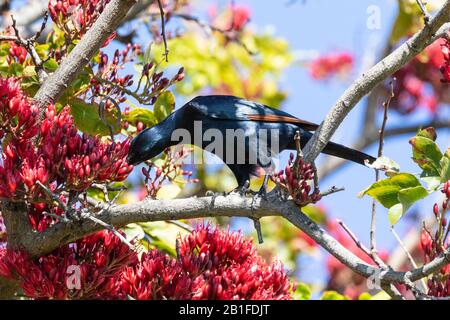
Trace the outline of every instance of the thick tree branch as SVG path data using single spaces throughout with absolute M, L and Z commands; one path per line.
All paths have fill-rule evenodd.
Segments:
M 214 203 L 212 197 L 193 198 L 170 200 L 147 200 L 131 204 L 113 206 L 95 217 L 111 225 L 122 226 L 136 222 L 144 222 L 189 219 L 208 217 L 233 216 L 247 217 L 251 219 L 257 219 L 269 216 L 282 216 L 310 236 L 321 246 L 340 261 L 357 273 L 367 278 L 379 273 L 380 283 L 404 283 L 408 281 L 415 281 L 436 271 L 450 262 L 450 256 L 449 252 L 426 265 L 408 272 L 398 272 L 391 270 L 384 271 L 380 273 L 379 269 L 366 263 L 349 251 L 317 224 L 299 210 L 293 202 L 280 199 L 275 191 L 267 194 L 267 200 L 246 198 L 236 194 L 215 197 Z M 103 227 L 89 220 L 71 222 L 61 222 L 40 233 L 28 233 L 19 235 L 22 247 L 34 256 L 45 255 L 64 244 L 69 243 L 103 228 Z
M 48 104 L 57 101 L 58 99 L 87 63 L 93 58 L 100 48 L 105 42 L 112 32 L 114 32 L 123 20 L 130 9 L 138 0 L 112 0 L 106 7 L 104 11 L 93 25 L 70 53 L 63 61 L 60 66 L 42 85 L 34 98 L 36 102 L 41 109 L 41 116 Z
M 343 94 L 329 112 L 320 126 L 308 143 L 304 148 L 305 160 L 312 163 L 329 141 L 334 133 L 343 121 L 347 115 L 360 100 L 385 79 L 407 63 L 436 39 L 445 35 L 450 29 L 450 0 L 447 0 L 434 17 L 426 26 L 394 51 L 353 82 L 353 83 Z

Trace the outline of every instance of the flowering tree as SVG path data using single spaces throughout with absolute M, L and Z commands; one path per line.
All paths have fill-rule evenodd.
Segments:
M 296 279 L 292 271 L 297 255 L 322 246 L 330 255 L 328 262 L 329 281 L 322 295 L 323 299 L 367 298 L 370 281 L 375 284 L 372 294 L 385 294 L 394 299 L 416 298 L 437 299 L 450 296 L 447 210 L 450 193 L 450 150 L 442 151 L 436 142 L 436 130 L 449 124 L 436 119 L 419 131 L 417 126 L 386 129 L 388 109 L 401 114 L 410 114 L 423 107 L 434 115 L 449 102 L 450 64 L 450 1 L 441 1 L 430 15 L 421 1 L 398 5 L 400 13 L 387 49 L 381 61 L 354 80 L 332 108 L 303 151 L 297 135 L 297 154 L 292 154 L 284 169 L 271 175 L 272 191 L 265 197 L 247 197 L 242 193 L 208 196 L 207 190 L 226 191 L 226 171 L 210 173 L 203 165 L 191 169 L 184 160 L 194 152 L 190 147 L 168 149 L 137 171 L 126 161 L 131 139 L 143 130 L 165 120 L 175 109 L 175 96 L 187 97 L 201 93 L 232 94 L 279 107 L 288 94 L 279 87 L 278 77 L 296 59 L 286 42 L 266 33 L 259 33 L 248 27 L 251 9 L 233 2 L 225 8 L 210 6 L 205 19 L 191 13 L 196 6 L 185 0 L 107 0 L 103 1 L 51 0 L 42 8 L 43 1 L 30 1 L 29 6 L 34 12 L 30 21 L 21 21 L 13 8 L 0 39 L 0 138 L 1 142 L 0 181 L 0 298 L 23 296 L 35 299 L 310 299 L 312 288 Z M 314 161 L 349 112 L 365 95 L 369 95 L 364 132 L 354 146 L 360 149 L 379 141 L 379 158 L 372 166 L 377 172 L 377 181 L 361 192 L 387 208 L 391 224 L 395 225 L 414 203 L 434 193 L 442 194 L 444 198 L 432 208 L 433 222 L 416 230 L 419 235 L 408 255 L 413 268 L 404 269 L 404 262 L 392 269 L 391 253 L 378 251 L 374 242 L 376 209 L 372 211 L 371 248 L 367 248 L 343 222 L 331 220 L 317 201 L 340 190 L 336 188 L 321 192 L 319 180 L 342 164 L 337 159 L 316 170 Z M 354 56 L 347 52 L 332 52 L 309 60 L 307 64 L 313 81 L 330 81 L 337 76 L 349 76 L 355 64 Z M 401 170 L 389 159 L 382 157 L 384 138 L 405 132 L 417 135 L 411 139 L 413 160 L 422 172 L 420 178 Z M 259 248 L 241 233 L 227 229 L 225 217 L 247 217 L 254 220 L 260 242 L 266 242 Z M 281 241 L 289 249 L 282 262 L 274 258 L 272 243 Z M 278 228 L 261 233 L 261 218 L 269 219 Z M 138 44 L 143 29 L 152 43 L 146 47 Z M 182 33 L 169 29 L 178 23 L 186 26 Z M 385 115 L 380 129 L 374 119 L 379 114 Z M 217 226 L 196 219 L 211 217 Z M 380 180 L 378 171 L 387 171 L 388 178 Z M 383 84 L 392 75 L 396 83 Z M 419 256 L 424 265 L 415 264 Z

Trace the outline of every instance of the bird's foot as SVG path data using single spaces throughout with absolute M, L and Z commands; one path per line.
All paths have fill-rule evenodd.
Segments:
M 218 196 L 222 196 L 224 194 L 220 192 L 216 192 L 209 190 L 205 192 L 205 196 L 211 197 L 211 207 L 213 207 L 215 203 L 216 199 Z
M 267 196 L 268 194 L 266 190 L 266 188 L 267 187 L 263 186 L 258 190 L 260 191 L 254 192 L 253 198 L 259 197 L 265 200 L 267 200 Z
M 237 194 L 241 196 L 245 196 L 248 192 L 252 192 L 249 188 L 249 181 L 246 181 L 244 184 L 244 185 L 236 187 L 236 188 L 228 192 L 224 192 L 223 195 L 225 196 L 235 194 Z
M 250 183 L 248 180 L 244 183 L 245 184 L 235 189 L 235 191 L 241 195 L 241 196 L 245 196 L 248 191 L 252 191 L 249 189 Z

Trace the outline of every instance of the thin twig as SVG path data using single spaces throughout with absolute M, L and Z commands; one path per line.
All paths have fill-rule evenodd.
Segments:
M 52 192 L 48 187 L 43 184 L 38 180 L 36 181 L 36 185 L 40 186 L 51 199 L 54 203 L 55 202 L 65 213 L 68 209 L 65 203 L 61 200 L 59 196 Z
M 93 188 L 98 189 L 102 191 L 106 189 L 106 190 L 110 192 L 123 191 L 128 189 L 127 186 L 123 185 L 124 186 L 111 186 L 106 184 L 102 184 L 94 183 L 90 186 Z
M 188 232 L 191 233 L 194 231 L 194 228 L 187 224 L 179 221 L 173 220 L 167 220 L 164 222 L 171 224 L 172 224 L 182 229 L 183 229 Z
M 255 55 L 258 53 L 253 51 L 252 51 L 243 41 L 236 36 L 231 34 L 228 30 L 224 30 L 208 23 L 204 21 L 197 17 L 188 14 L 178 13 L 173 13 L 172 16 L 178 18 L 195 23 L 199 26 L 203 28 L 205 28 L 211 31 L 220 33 L 229 41 L 234 42 L 241 46 L 249 55 Z
M 97 224 L 101 225 L 102 226 L 110 231 L 116 236 L 125 244 L 131 249 L 134 250 L 135 248 L 126 238 L 111 225 L 110 225 L 99 219 L 90 214 L 87 214 L 83 217 L 90 220 Z
M 165 14 L 164 9 L 162 5 L 161 0 L 157 0 L 160 12 L 161 20 L 161 36 L 163 40 L 164 44 L 165 51 L 164 54 L 166 62 L 168 62 L 168 57 L 169 51 L 166 37 L 165 24 Z
M 394 84 L 395 78 L 390 83 L 390 87 L 391 89 L 390 94 L 387 100 L 383 104 L 384 111 L 382 125 L 379 132 L 379 138 L 378 157 L 381 157 L 383 155 L 384 139 L 384 134 L 388 118 L 388 110 L 391 102 L 394 97 Z M 377 201 L 373 200 L 372 205 L 371 223 L 370 230 L 370 251 L 373 257 L 374 261 L 376 261 L 380 266 L 385 265 L 381 258 L 378 255 L 376 247 L 376 202 Z M 375 170 L 375 182 L 379 181 L 379 170 Z
M 401 239 L 393 227 L 391 226 L 390 230 L 396 239 L 402 249 L 407 256 L 411 264 L 414 268 L 417 268 L 417 265 L 411 254 L 406 248 Z
M 420 8 L 421 9 L 424 20 L 425 25 L 429 25 L 428 24 L 431 18 L 426 8 L 426 4 L 424 4 L 422 0 L 416 0 L 416 1 Z
M 115 125 L 116 127 L 120 127 L 122 116 L 120 107 L 116 100 L 111 97 L 110 95 L 99 94 L 97 95 L 103 97 L 103 98 L 99 105 L 99 111 L 98 109 L 100 119 L 105 126 L 107 126 L 110 132 L 111 141 L 115 142 L 114 141 L 114 130 L 113 126 L 109 123 L 105 116 L 106 108 L 106 103 L 108 100 L 112 103 L 115 108 L 117 112 L 117 117 Z
M 364 252 L 369 258 L 373 259 L 372 255 L 370 251 L 356 236 L 342 220 L 338 219 L 335 220 L 338 222 L 338 223 L 351 238 L 358 248 Z M 374 262 L 376 263 L 375 259 Z
M 0 36 L 0 41 L 14 41 L 18 45 L 26 49 L 34 63 L 36 70 L 37 75 L 38 73 L 39 82 L 42 83 L 48 76 L 48 75 L 44 68 L 44 63 L 48 60 L 42 60 L 39 56 L 35 48 L 35 43 L 42 33 L 46 26 L 48 18 L 48 12 L 46 12 L 42 23 L 40 28 L 36 34 L 30 38 L 26 39 L 22 38 L 17 27 L 17 23 L 14 17 L 11 14 L 12 24 L 12 28 L 14 32 L 15 36 Z
M 334 186 L 332 187 L 326 191 L 325 191 L 320 194 L 321 198 L 328 196 L 332 194 L 337 193 L 343 191 L 345 191 L 345 188 L 343 187 L 339 187 L 339 188 Z
M 391 231 L 394 236 L 402 249 L 408 258 L 413 268 L 417 268 L 418 267 L 414 259 L 395 230 L 393 226 L 390 227 Z M 423 293 L 427 291 L 427 286 L 424 279 L 421 279 L 419 283 L 421 284 L 423 292 L 422 290 L 422 294 Z

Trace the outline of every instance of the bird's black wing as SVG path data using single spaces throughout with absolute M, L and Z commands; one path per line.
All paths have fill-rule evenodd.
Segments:
M 290 123 L 295 124 L 304 129 L 309 131 L 313 131 L 317 129 L 319 125 L 303 120 L 299 119 L 285 112 L 257 103 L 233 96 L 219 95 L 211 95 L 209 96 L 200 96 L 193 99 L 184 106 L 186 112 L 197 112 L 212 118 L 227 120 L 240 120 L 268 122 Z

